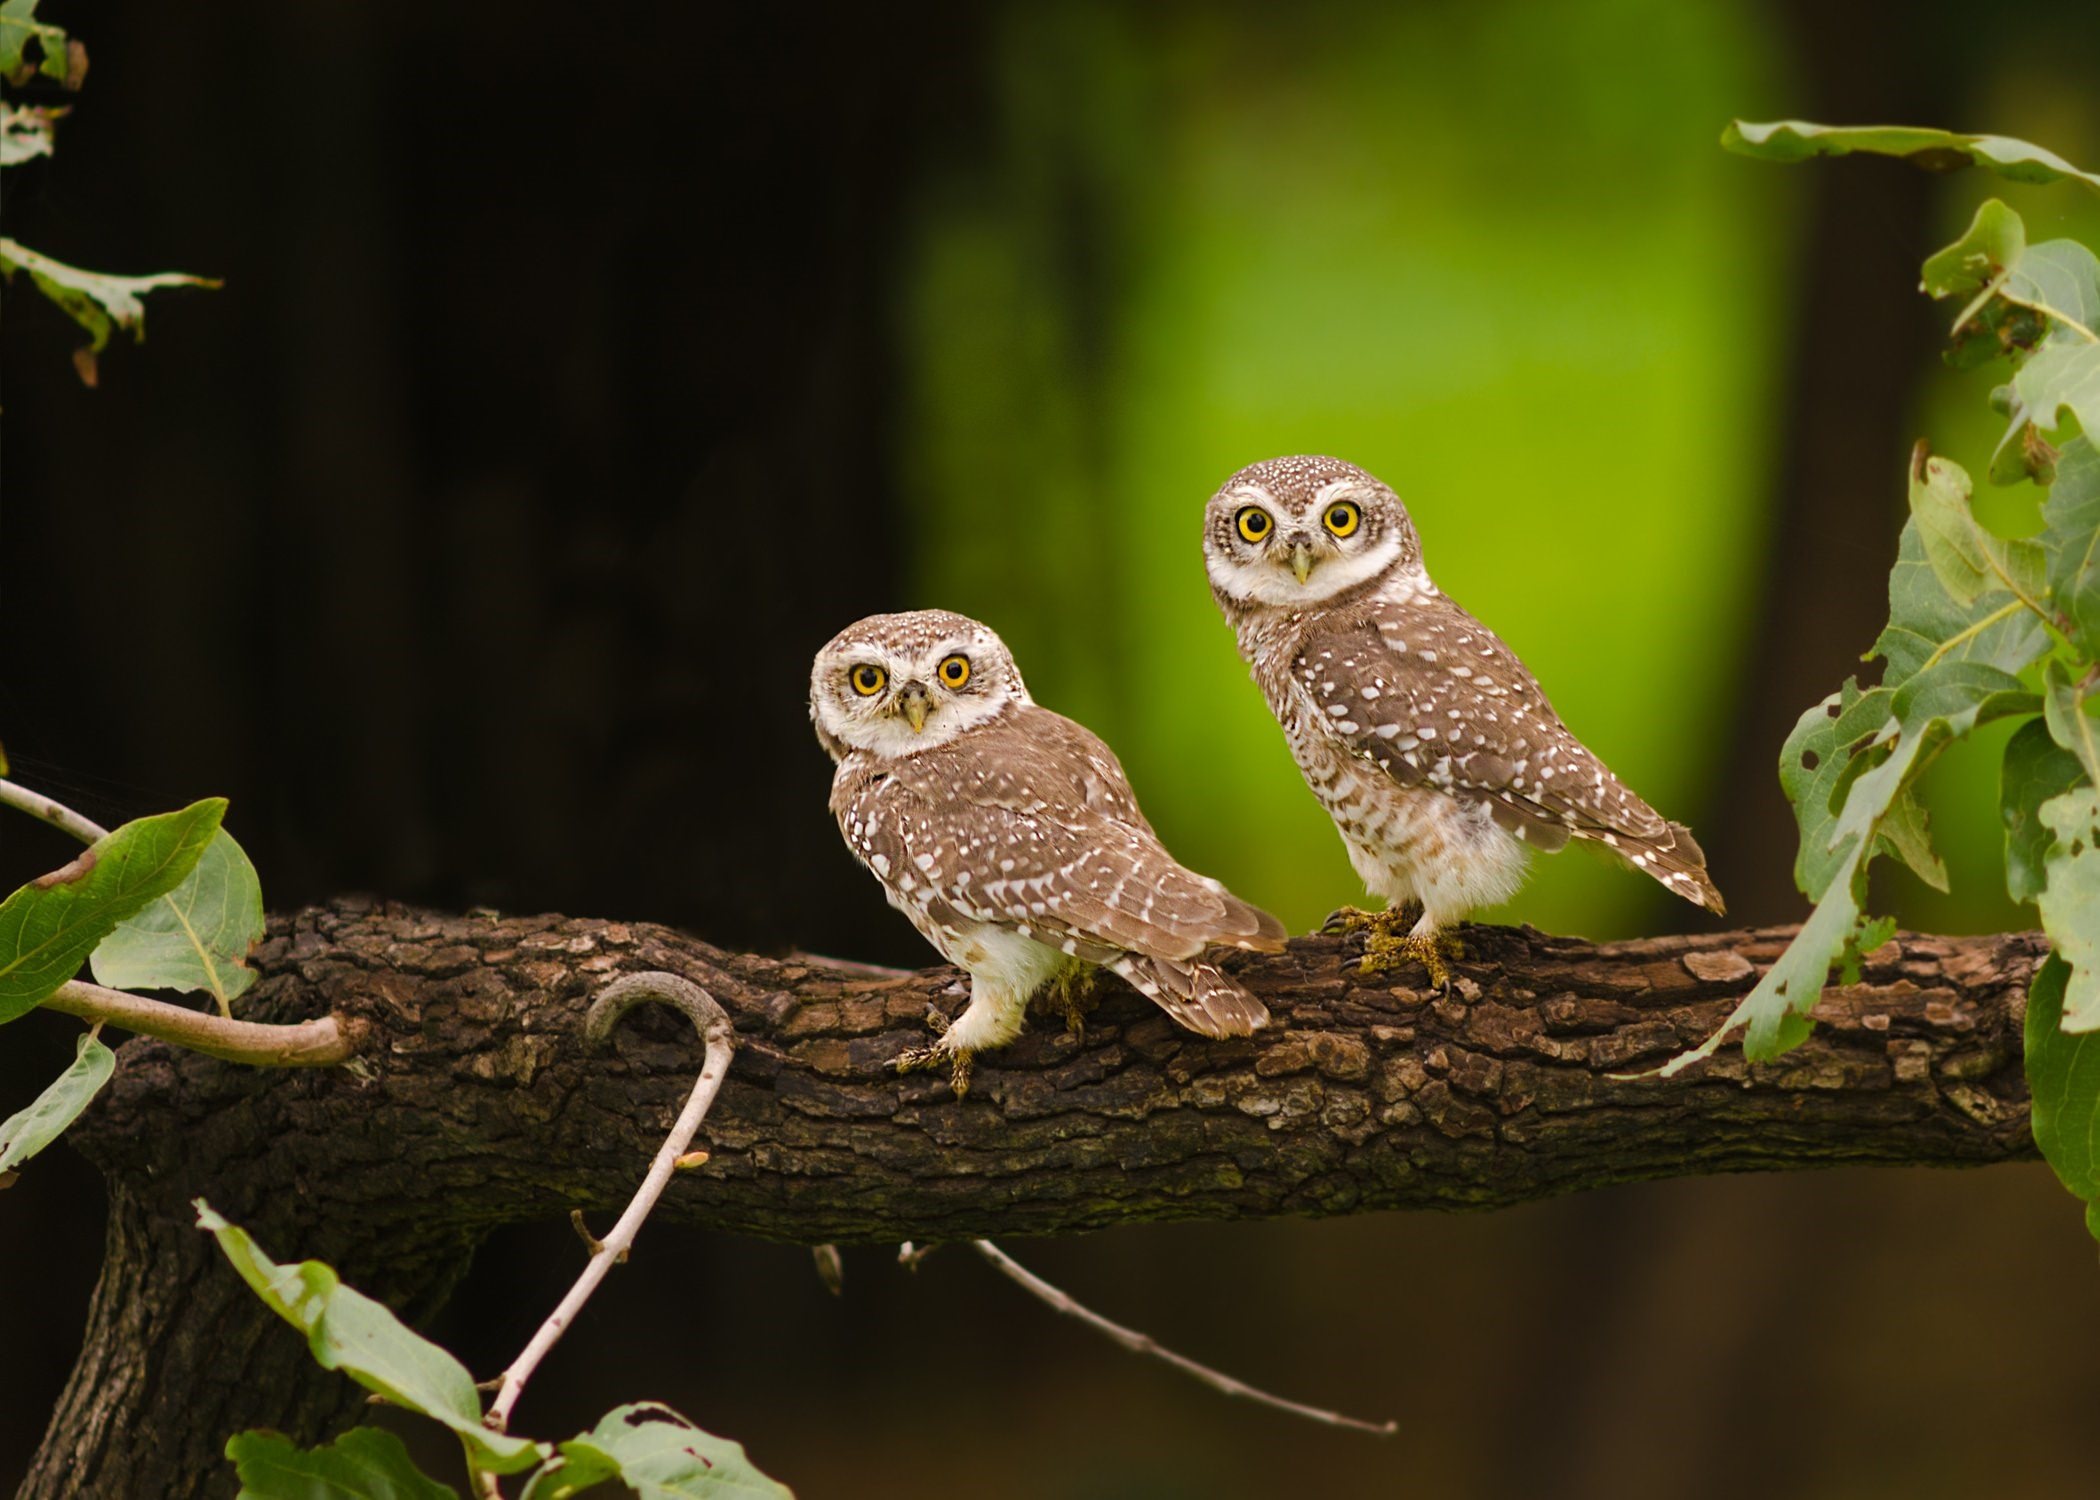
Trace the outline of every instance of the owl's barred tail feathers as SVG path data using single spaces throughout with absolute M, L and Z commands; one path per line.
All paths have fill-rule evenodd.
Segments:
M 1667 822 L 1665 834 L 1653 840 L 1634 841 L 1622 839 L 1616 846 L 1618 853 L 1637 868 L 1649 874 L 1673 892 L 1717 915 L 1725 915 L 1725 901 L 1708 873 L 1704 853 L 1687 826 Z
M 1174 960 L 1127 953 L 1106 965 L 1167 1012 L 1179 1025 L 1213 1038 L 1248 1035 L 1268 1022 L 1270 1015 L 1263 1003 L 1211 965 L 1199 960 Z

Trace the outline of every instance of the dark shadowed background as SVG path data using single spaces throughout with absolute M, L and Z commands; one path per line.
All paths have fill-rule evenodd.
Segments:
M 1927 123 L 2019 135 L 2100 162 L 2091 7 L 2029 6 L 2018 32 L 1951 4 L 1624 0 L 1443 4 L 618 6 L 548 15 L 494 1 L 49 4 L 94 58 L 56 159 L 8 172 L 5 232 L 96 269 L 220 274 L 225 290 L 156 297 L 148 346 L 108 353 L 96 392 L 73 379 L 73 329 L 22 287 L 8 290 L 0 381 L 0 733 L 20 777 L 110 822 L 220 792 L 277 908 L 337 893 L 670 921 L 722 944 L 919 964 L 929 955 L 839 847 L 803 705 L 810 653 L 860 613 L 937 603 L 984 615 L 1012 642 L 1036 695 L 1106 734 L 1171 847 L 1302 928 L 1360 892 L 1207 601 L 1196 517 L 1232 468 L 1286 451 L 1332 451 L 1372 467 L 1411 503 L 1436 577 L 1526 655 L 1573 726 L 1657 805 L 1697 826 L 1736 918 L 1791 920 L 1793 828 L 1772 768 L 1794 716 L 1837 684 L 1880 627 L 1909 445 L 1920 434 L 1982 472 L 1983 381 L 1940 370 L 1915 268 L 1990 191 L 2015 201 L 2035 235 L 2100 231 L 2090 200 L 1857 160 L 1777 170 L 1716 149 L 1729 115 Z M 1059 1322 L 959 1252 L 904 1274 L 881 1248 L 848 1249 L 845 1299 L 821 1291 L 805 1251 L 655 1226 L 535 1382 L 520 1424 L 560 1434 L 622 1400 L 657 1396 L 730 1436 L 804 1495 L 2060 1496 L 2090 1492 L 2100 1453 L 2100 1272 L 2074 1206 L 2038 1166 L 1958 1175 L 1892 1171 L 1654 1184 L 1485 1216 L 1148 1227 L 1010 1250 L 1108 1312 L 1284 1393 L 1402 1422 L 1385 1443 L 1234 1406 Z M 69 1363 L 100 1252 L 100 1183 L 61 1148 L 0 1197 L 0 1484 L 20 1474 Z M 2032 922 L 2002 897 L 1989 737 L 1936 772 L 1953 899 L 1890 879 L 1878 900 L 1913 924 L 1976 931 Z M 558 1224 L 497 1235 L 436 1332 L 485 1373 L 513 1354 L 577 1267 L 574 1236 Z M 1706 920 L 1604 862 L 1564 855 L 1499 917 L 1607 937 Z M 40 1013 L 0 1034 L 0 1114 L 64 1066 L 75 1024 Z M 0 820 L 0 886 L 68 857 L 55 834 Z M 1985 514 L 2017 528 L 2032 493 L 1997 492 Z

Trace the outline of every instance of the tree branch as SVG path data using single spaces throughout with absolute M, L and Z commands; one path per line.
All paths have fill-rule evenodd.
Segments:
M 1671 1080 L 1624 1078 L 1705 1037 L 1785 946 L 1791 928 L 1595 945 L 1519 929 L 1470 928 L 1454 994 L 1429 991 L 1419 970 L 1360 976 L 1358 937 L 1314 934 L 1275 956 L 1227 960 L 1277 1018 L 1257 1037 L 1217 1043 L 1189 1034 L 1112 980 L 1081 1041 L 1045 1016 L 1011 1047 L 984 1057 L 965 1101 L 936 1076 L 892 1074 L 887 1062 L 925 1037 L 925 1011 L 964 1003 L 953 969 L 893 975 L 728 952 L 660 927 L 575 919 L 461 917 L 350 901 L 273 918 L 246 1004 L 256 1019 L 339 1017 L 357 1052 L 349 1068 L 260 1072 L 138 1041 L 73 1137 L 112 1181 L 111 1246 L 84 1349 L 25 1495 L 186 1493 L 221 1466 L 217 1446 L 240 1426 L 270 1425 L 311 1439 L 348 1409 L 333 1376 L 275 1356 L 285 1336 L 266 1309 L 212 1290 L 232 1274 L 190 1253 L 185 1202 L 201 1194 L 285 1253 L 330 1258 L 350 1281 L 420 1318 L 439 1304 L 481 1234 L 499 1223 L 615 1208 L 692 1090 L 696 1042 L 680 1020 L 641 1012 L 595 1057 L 583 1037 L 588 999 L 620 974 L 666 969 L 706 988 L 735 1025 L 738 1056 L 698 1136 L 711 1159 L 671 1179 L 658 1214 L 803 1244 L 1076 1232 L 1134 1221 L 1494 1206 L 1648 1177 L 1850 1164 L 1980 1164 L 2032 1156 L 2019 1039 L 2026 987 L 2045 948 L 2039 935 L 1898 939 L 1869 956 L 1861 984 L 1826 991 L 1811 1041 L 1772 1065 L 1725 1053 Z M 227 1376 L 228 1347 L 250 1350 L 242 1379 Z

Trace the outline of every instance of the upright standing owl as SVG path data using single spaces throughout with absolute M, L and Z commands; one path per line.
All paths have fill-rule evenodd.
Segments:
M 1335 821 L 1358 874 L 1390 907 L 1368 961 L 1401 954 L 1421 959 L 1436 984 L 1449 982 L 1439 930 L 1472 910 L 1508 899 L 1521 884 L 1530 849 L 1559 850 L 1571 837 L 1598 841 L 1675 892 L 1717 914 L 1724 906 L 1690 830 L 1660 816 L 1627 788 L 1561 723 L 1532 674 L 1492 632 L 1439 592 L 1424 568 L 1417 533 L 1398 495 L 1369 473 L 1333 458 L 1304 456 L 1257 462 L 1230 477 L 1208 503 L 1203 544 L 1211 587 L 1311 789 Z M 1420 903 L 1420 919 L 1397 941 L 1390 926 L 1408 902 Z
M 1205 958 L 1213 946 L 1279 951 L 1286 935 L 1279 921 L 1172 859 L 1143 815 L 1116 756 L 1082 725 L 1033 704 L 1005 643 L 986 625 L 943 610 L 871 616 L 843 630 L 816 655 L 811 681 L 811 714 L 819 740 L 837 764 L 829 803 L 849 848 L 930 943 L 971 975 L 971 1002 L 934 1043 L 899 1060 L 901 1067 L 950 1060 L 958 1093 L 966 1090 L 972 1054 L 1007 1043 L 1020 1032 L 1028 999 L 1075 964 L 1104 966 L 1121 976 L 1184 1026 L 1208 1036 L 1245 1035 L 1268 1020 L 1266 1008 Z

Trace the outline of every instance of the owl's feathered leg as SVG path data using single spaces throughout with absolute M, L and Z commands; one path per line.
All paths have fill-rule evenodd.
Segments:
M 1003 985 L 989 984 L 973 975 L 970 1004 L 951 1021 L 939 1011 L 928 1009 L 927 1022 L 938 1038 L 930 1045 L 908 1049 L 893 1060 L 890 1066 L 899 1073 L 946 1063 L 950 1066 L 952 1083 L 958 1099 L 968 1094 L 975 1053 L 1007 1044 L 1021 1033 L 1025 1015 L 1026 995 L 1017 997 Z

